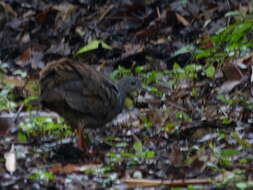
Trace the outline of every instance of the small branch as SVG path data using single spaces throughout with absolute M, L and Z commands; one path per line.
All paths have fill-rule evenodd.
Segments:
M 189 185 L 206 185 L 211 184 L 211 179 L 195 179 L 177 180 L 158 180 L 140 179 L 122 179 L 121 182 L 126 184 L 132 187 L 150 187 L 159 186 L 176 187 L 185 187 Z
M 111 5 L 107 8 L 106 9 L 98 20 L 98 24 L 100 24 L 107 14 L 109 14 L 109 13 L 114 7 L 114 5 Z

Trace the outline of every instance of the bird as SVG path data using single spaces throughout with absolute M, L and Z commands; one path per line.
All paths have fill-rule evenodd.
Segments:
M 133 76 L 127 76 L 118 81 L 117 83 L 111 80 L 105 75 L 97 71 L 90 65 L 73 60 L 69 58 L 60 58 L 49 63 L 41 70 L 39 82 L 41 91 L 40 100 L 43 107 L 55 112 L 62 116 L 76 133 L 77 137 L 77 146 L 83 150 L 88 150 L 85 141 L 85 129 L 89 128 L 93 129 L 97 128 L 101 128 L 114 119 L 123 109 L 125 98 L 133 91 L 135 91 L 141 88 L 141 84 L 137 77 Z

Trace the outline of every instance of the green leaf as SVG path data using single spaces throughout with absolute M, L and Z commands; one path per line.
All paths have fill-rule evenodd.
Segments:
M 125 68 L 121 66 L 120 66 L 110 74 L 110 76 L 113 80 L 121 78 L 124 76 L 131 75 L 132 73 L 130 69 Z
M 193 45 L 188 45 L 186 46 L 185 46 L 175 51 L 171 56 L 174 57 L 179 55 L 193 52 L 195 48 Z
M 170 132 L 175 129 L 176 123 L 174 122 L 168 122 L 168 124 L 167 122 L 164 128 L 164 129 L 166 132 Z
M 210 78 L 214 78 L 215 74 L 215 67 L 212 65 L 210 65 L 205 71 L 206 76 Z
M 44 171 L 41 171 L 33 173 L 30 177 L 29 175 L 29 179 L 33 180 L 46 181 L 53 181 L 55 178 L 54 174 L 50 172 Z
M 143 147 L 141 141 L 136 141 L 133 146 L 134 149 L 137 154 L 141 154 L 143 151 Z
M 18 142 L 23 143 L 27 142 L 27 138 L 25 134 L 21 132 L 18 132 Z
M 252 182 L 238 182 L 240 183 L 236 183 L 236 187 L 240 189 L 241 190 L 250 189 L 251 186 L 252 188 L 253 184 Z
M 176 118 L 180 119 L 181 120 L 191 122 L 192 120 L 189 115 L 181 111 L 177 112 L 176 113 Z
M 13 75 L 18 75 L 22 77 L 23 78 L 25 78 L 27 75 L 27 73 L 21 70 L 17 70 L 13 72 Z
M 148 84 L 152 83 L 156 83 L 157 81 L 158 72 L 154 71 L 150 72 L 149 72 L 146 77 L 146 83 Z
M 237 10 L 235 11 L 230 11 L 225 14 L 225 17 L 237 16 L 241 15 L 241 12 Z
M 224 118 L 222 121 L 222 124 L 227 125 L 231 124 L 232 122 L 233 121 L 228 118 Z
M 135 68 L 135 72 L 138 73 L 142 72 L 144 70 L 144 66 L 138 66 Z
M 101 43 L 102 47 L 102 48 L 110 50 L 112 50 L 112 47 L 104 42 L 105 41 L 99 40 L 94 40 L 92 41 L 83 47 L 78 50 L 76 54 L 77 55 L 88 52 L 93 50 L 98 49 L 98 48 Z
M 195 57 L 196 55 L 196 59 L 200 59 L 208 57 L 212 55 L 213 51 L 212 49 L 203 50 L 199 49 L 196 54 Z
M 133 158 L 134 156 L 134 154 L 126 152 L 122 152 L 119 154 L 123 157 L 129 158 Z
M 238 154 L 240 152 L 238 150 L 234 149 L 224 149 L 226 150 L 222 150 L 221 153 L 221 157 L 225 158 L 229 158 Z
M 155 154 L 153 151 L 146 151 L 145 153 L 145 157 L 146 159 L 150 159 L 154 158 Z

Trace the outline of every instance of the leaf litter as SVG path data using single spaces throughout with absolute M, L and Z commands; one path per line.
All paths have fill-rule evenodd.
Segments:
M 218 182 L 225 182 L 222 187 L 238 186 L 252 180 L 252 132 L 251 127 L 253 119 L 252 109 L 251 66 L 252 54 L 231 57 L 223 62 L 219 60 L 211 61 L 204 59 L 196 60 L 192 52 L 198 40 L 207 39 L 234 19 L 227 14 L 236 10 L 247 12 L 250 6 L 247 1 L 231 1 L 227 2 L 201 1 L 103 1 L 99 2 L 83 1 L 62 1 L 48 2 L 35 0 L 31 2 L 26 1 L 6 0 L 0 3 L 0 38 L 1 42 L 0 53 L 0 62 L 9 66 L 2 69 L 5 79 L 1 81 L 1 115 L 14 113 L 14 119 L 24 100 L 38 91 L 29 86 L 28 93 L 19 93 L 11 89 L 3 93 L 7 85 L 22 86 L 26 83 L 22 77 L 35 83 L 38 78 L 38 73 L 48 61 L 64 56 L 71 57 L 83 48 L 83 54 L 74 57 L 80 61 L 89 60 L 92 65 L 99 66 L 102 71 L 117 71 L 119 66 L 129 69 L 115 74 L 121 75 L 132 72 L 140 76 L 144 86 L 131 111 L 125 111 L 111 124 L 103 129 L 89 132 L 93 156 L 85 156 L 74 147 L 73 138 L 65 137 L 59 138 L 48 134 L 44 131 L 36 132 L 33 137 L 21 133 L 19 126 L 23 120 L 21 116 L 17 122 L 1 122 L 0 155 L 4 158 L 7 152 L 6 162 L 0 162 L 2 169 L 7 164 L 12 177 L 4 170 L 0 170 L 1 189 L 50 189 L 84 189 L 128 188 L 125 184 L 135 187 L 148 185 L 162 190 L 166 186 L 186 186 L 192 184 L 205 184 L 202 188 L 211 189 L 217 186 Z M 9 151 L 12 144 L 25 152 L 23 156 L 18 156 L 18 165 L 14 164 L 16 162 L 15 153 Z M 216 45 L 210 41 L 203 41 L 203 48 L 211 48 Z M 26 103 L 22 108 L 29 118 L 30 108 Z M 205 69 L 210 61 L 215 69 Z M 97 48 L 86 46 L 94 42 Z M 19 142 L 22 135 L 26 142 Z M 13 95 L 19 95 L 19 99 L 14 99 Z M 38 119 L 36 125 L 44 122 Z M 209 183 L 210 179 L 217 184 Z M 52 121 L 59 121 L 53 117 Z M 15 75 L 17 70 L 22 71 Z

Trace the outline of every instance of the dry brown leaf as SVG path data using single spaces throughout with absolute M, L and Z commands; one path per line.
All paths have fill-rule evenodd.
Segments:
M 30 64 L 31 64 L 32 68 L 41 68 L 45 65 L 44 64 L 42 60 L 43 56 L 43 47 L 38 45 L 34 45 L 34 46 L 28 48 L 24 50 L 16 61 L 16 64 L 20 66 L 20 67 L 24 67 Z
M 25 80 L 22 79 L 18 77 L 8 76 L 4 76 L 3 81 L 3 83 L 16 86 L 21 87 L 23 87 L 25 83 Z
M 5 11 L 9 13 L 15 17 L 19 16 L 18 15 L 16 11 L 8 4 L 2 1 L 0 1 L 0 5 L 5 9 Z
M 185 19 L 187 18 L 185 18 L 179 14 L 177 13 L 176 12 L 176 17 L 179 22 L 185 26 L 190 26 L 190 23 Z
M 169 154 L 169 159 L 173 166 L 177 167 L 178 166 L 182 166 L 184 161 L 184 157 L 180 147 L 179 144 L 175 143 L 173 143 L 171 147 L 172 151 Z
M 230 60 L 224 63 L 222 70 L 227 80 L 239 80 L 248 75 L 249 75 L 250 67 L 248 66 L 252 63 L 253 59 L 253 53 L 250 53 L 250 54 L 246 56 L 232 61 Z
M 96 169 L 100 168 L 101 166 L 101 164 L 91 164 L 83 165 L 69 164 L 64 165 L 60 164 L 56 164 L 52 166 L 49 170 L 54 173 L 64 174 L 68 174 L 76 172 L 83 172 L 87 170 Z

